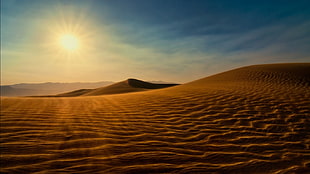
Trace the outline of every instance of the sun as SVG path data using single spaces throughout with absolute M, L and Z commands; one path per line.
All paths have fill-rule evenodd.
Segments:
M 79 41 L 77 37 L 71 34 L 65 34 L 61 36 L 60 39 L 60 43 L 63 48 L 68 51 L 73 51 L 77 50 L 77 49 L 79 46 Z

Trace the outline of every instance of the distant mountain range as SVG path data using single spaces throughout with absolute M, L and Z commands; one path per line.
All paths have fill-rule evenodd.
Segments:
M 0 86 L 0 95 L 3 96 L 34 96 L 39 95 L 37 96 L 46 95 L 55 95 L 64 93 L 68 93 L 70 91 L 79 91 L 83 93 L 88 90 L 105 87 L 114 84 L 114 82 L 110 81 L 102 81 L 100 82 L 90 82 L 86 83 L 82 82 L 70 83 L 56 83 L 52 82 L 40 83 L 25 83 L 10 85 L 6 85 Z M 171 83 L 160 81 L 150 81 L 150 83 L 159 84 L 169 84 Z
M 44 95 L 53 95 L 79 89 L 86 88 L 96 88 L 105 86 L 115 83 L 111 81 L 101 81 L 103 82 L 84 83 L 80 82 L 72 83 L 54 83 L 50 82 L 44 83 L 23 83 L 19 84 L 9 85 L 0 86 L 1 94 L 1 96 L 23 96 Z

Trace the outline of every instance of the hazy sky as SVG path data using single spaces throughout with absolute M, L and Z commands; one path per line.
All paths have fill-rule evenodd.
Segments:
M 104 0 L 62 0 L 1 0 L 1 84 L 9 84 L 25 82 L 51 82 L 120 81 L 130 77 L 145 80 L 159 80 L 182 83 L 198 79 L 216 73 L 245 65 L 286 62 L 310 62 L 310 1 L 294 0 L 260 0 L 256 1 L 220 0 Z M 59 38 L 66 33 L 73 34 L 78 39 L 79 47 L 73 52 L 66 51 L 59 42 Z

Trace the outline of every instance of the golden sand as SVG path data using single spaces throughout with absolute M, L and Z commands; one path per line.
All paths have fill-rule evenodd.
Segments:
M 165 88 L 173 86 L 175 86 L 178 84 L 157 84 L 146 82 L 140 80 L 134 79 L 127 79 L 127 80 L 116 83 L 108 86 L 92 89 L 82 89 L 73 91 L 66 93 L 55 95 L 53 96 L 55 97 L 67 97 L 88 96 L 107 95 L 114 94 L 128 93 L 135 92 L 139 92 L 148 90 L 153 89 L 158 89 Z M 51 97 L 53 97 L 52 96 L 48 96 Z
M 1 164 L 0 172 L 5 173 L 280 173 L 309 173 L 310 161 L 310 120 L 310 63 L 305 64 L 282 64 L 250 66 L 229 71 L 186 84 L 168 88 L 134 93 L 97 96 L 45 98 L 1 98 Z

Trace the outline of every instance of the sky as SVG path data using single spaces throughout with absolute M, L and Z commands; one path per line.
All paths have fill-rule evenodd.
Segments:
M 211 0 L 71 0 L 1 0 L 1 85 L 21 83 L 62 82 L 120 81 L 129 78 L 136 78 L 144 80 L 159 80 L 169 82 L 185 83 L 235 68 L 255 64 L 301 62 L 310 62 L 310 1 L 306 0 L 257 0 L 223 0 L 219 1 Z M 60 38 L 67 34 L 73 35 L 78 41 L 78 47 L 73 51 L 66 50 L 60 42 Z

